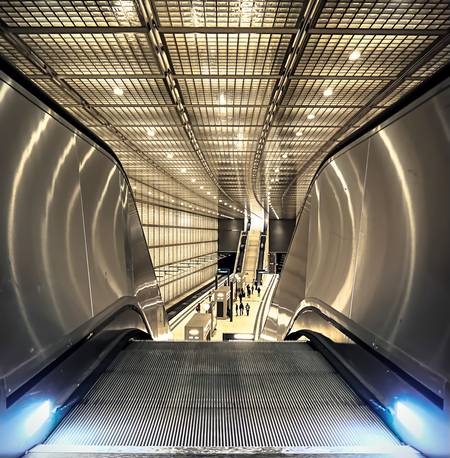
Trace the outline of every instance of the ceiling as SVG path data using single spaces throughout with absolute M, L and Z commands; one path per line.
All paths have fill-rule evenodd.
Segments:
M 164 191 L 168 199 L 218 215 L 237 217 L 251 204 L 252 210 L 259 204 L 270 210 L 271 217 L 292 218 L 299 211 L 313 175 L 330 149 L 436 71 L 450 60 L 450 3 L 446 0 L 289 1 L 225 0 L 198 0 L 0 1 L 0 52 L 61 104 L 107 142 L 120 158 L 128 174 L 139 182 Z

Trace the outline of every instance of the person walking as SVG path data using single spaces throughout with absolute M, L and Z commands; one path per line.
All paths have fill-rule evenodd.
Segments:
M 259 298 L 260 296 L 261 288 L 258 286 L 257 290 L 258 296 Z
M 239 305 L 237 302 L 235 307 L 236 309 L 236 316 L 238 316 L 239 310 Z M 240 302 L 242 305 L 242 298 Z
M 250 306 L 248 302 L 245 307 L 247 316 L 249 316 L 250 308 Z
M 242 302 L 241 302 L 239 307 L 240 315 L 241 317 L 243 314 L 244 310 L 244 306 Z
M 252 296 L 254 293 L 254 287 L 252 284 L 251 291 Z
M 201 309 L 201 305 L 199 302 L 196 306 L 196 312 L 199 313 Z

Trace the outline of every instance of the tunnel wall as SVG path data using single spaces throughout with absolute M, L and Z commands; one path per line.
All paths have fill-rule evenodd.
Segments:
M 39 372 L 43 367 L 89 334 L 99 323 L 124 307 L 135 307 L 134 319 L 122 325 L 151 331 L 155 338 L 167 333 L 167 322 L 159 290 L 132 194 L 126 177 L 117 161 L 107 152 L 50 109 L 37 98 L 4 73 L 0 71 L 0 132 L 1 144 L 0 167 L 0 251 L 1 273 L 0 298 L 1 309 L 0 332 L 0 378 L 5 392 L 0 388 L 0 411 L 5 405 L 5 398 Z
M 335 316 L 341 317 L 357 336 L 404 369 L 435 393 L 443 398 L 450 374 L 450 92 L 448 79 L 331 158 L 321 169 L 311 187 L 307 202 L 300 216 L 263 334 L 268 339 L 283 340 L 287 332 L 301 325 L 293 322 L 303 307 L 314 305 L 332 310 Z

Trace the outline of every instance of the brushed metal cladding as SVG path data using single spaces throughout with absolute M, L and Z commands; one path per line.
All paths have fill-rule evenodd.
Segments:
M 155 276 L 126 177 L 113 159 L 16 82 L 0 71 L 0 137 L 2 141 L 0 160 L 0 301 L 2 308 L 0 327 L 0 411 L 6 410 L 6 398 L 72 345 L 88 335 L 104 319 L 124 306 L 147 308 L 152 312 L 136 316 L 141 322 L 139 326 L 153 331 L 153 338 L 167 334 L 168 325 L 158 288 L 143 288 L 143 284 L 153 284 Z M 156 319 L 151 327 L 147 321 Z M 130 214 L 131 203 L 135 214 Z
M 357 273 L 354 294 L 352 319 L 364 327 L 375 330 L 378 337 L 393 349 L 398 349 L 434 372 L 450 379 L 450 207 L 450 88 L 447 89 L 373 135 L 371 139 L 368 171 L 362 216 L 360 246 L 357 262 Z
M 37 367 L 53 348 L 54 343 L 59 341 L 89 318 L 91 313 L 87 264 L 85 253 L 77 152 L 83 148 L 83 141 L 48 114 L 25 98 L 4 80 L 0 80 L 0 127 L 1 149 L 0 180 L 0 257 L 1 269 L 0 288 L 1 314 L 0 345 L 0 377 L 4 378 L 8 393 L 16 388 L 24 378 L 24 374 Z
M 285 261 L 282 274 L 277 285 L 260 338 L 262 341 L 278 340 L 288 332 L 288 328 L 292 317 L 295 313 L 301 300 L 305 299 L 305 292 L 307 273 L 307 257 L 309 230 L 310 206 L 310 195 L 305 200 L 303 211 L 296 226 L 289 248 L 288 254 Z
M 153 265 L 141 224 L 136 206 L 131 196 L 130 192 L 127 187 L 128 199 L 128 224 L 130 243 L 130 254 L 133 265 L 133 294 L 137 299 L 147 319 L 152 331 L 153 337 L 160 337 L 166 334 L 169 326 L 167 317 Z M 122 177 L 124 184 L 126 184 Z
M 120 173 L 117 165 L 104 155 L 93 148 L 86 148 L 80 155 L 80 178 L 82 193 L 86 239 L 89 262 L 92 300 L 94 314 L 99 313 L 122 296 L 133 296 L 132 283 L 127 267 L 127 242 L 129 238 L 127 227 L 127 210 L 124 206 L 124 201 L 120 185 Z
M 355 446 L 377 446 L 381 448 L 400 444 L 398 440 L 380 420 L 342 380 L 324 358 L 307 344 L 296 343 L 196 343 L 134 342 L 121 352 L 80 403 L 72 409 L 46 441 L 46 447 L 63 445 L 67 447 L 80 446 L 218 447 Z
M 309 230 L 307 264 L 306 297 L 317 297 L 343 314 L 349 316 L 354 282 L 356 255 L 358 247 L 358 237 L 367 160 L 368 140 L 360 143 L 330 162 L 317 179 L 312 190 Z

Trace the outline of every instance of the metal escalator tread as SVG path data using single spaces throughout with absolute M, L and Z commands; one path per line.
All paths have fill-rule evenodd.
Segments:
M 154 342 L 134 341 L 121 351 L 80 403 L 68 414 L 48 438 L 46 444 L 70 446 L 207 447 L 373 447 L 388 448 L 400 445 L 398 440 L 380 420 L 357 396 L 336 373 L 326 360 L 306 343 L 210 343 Z

